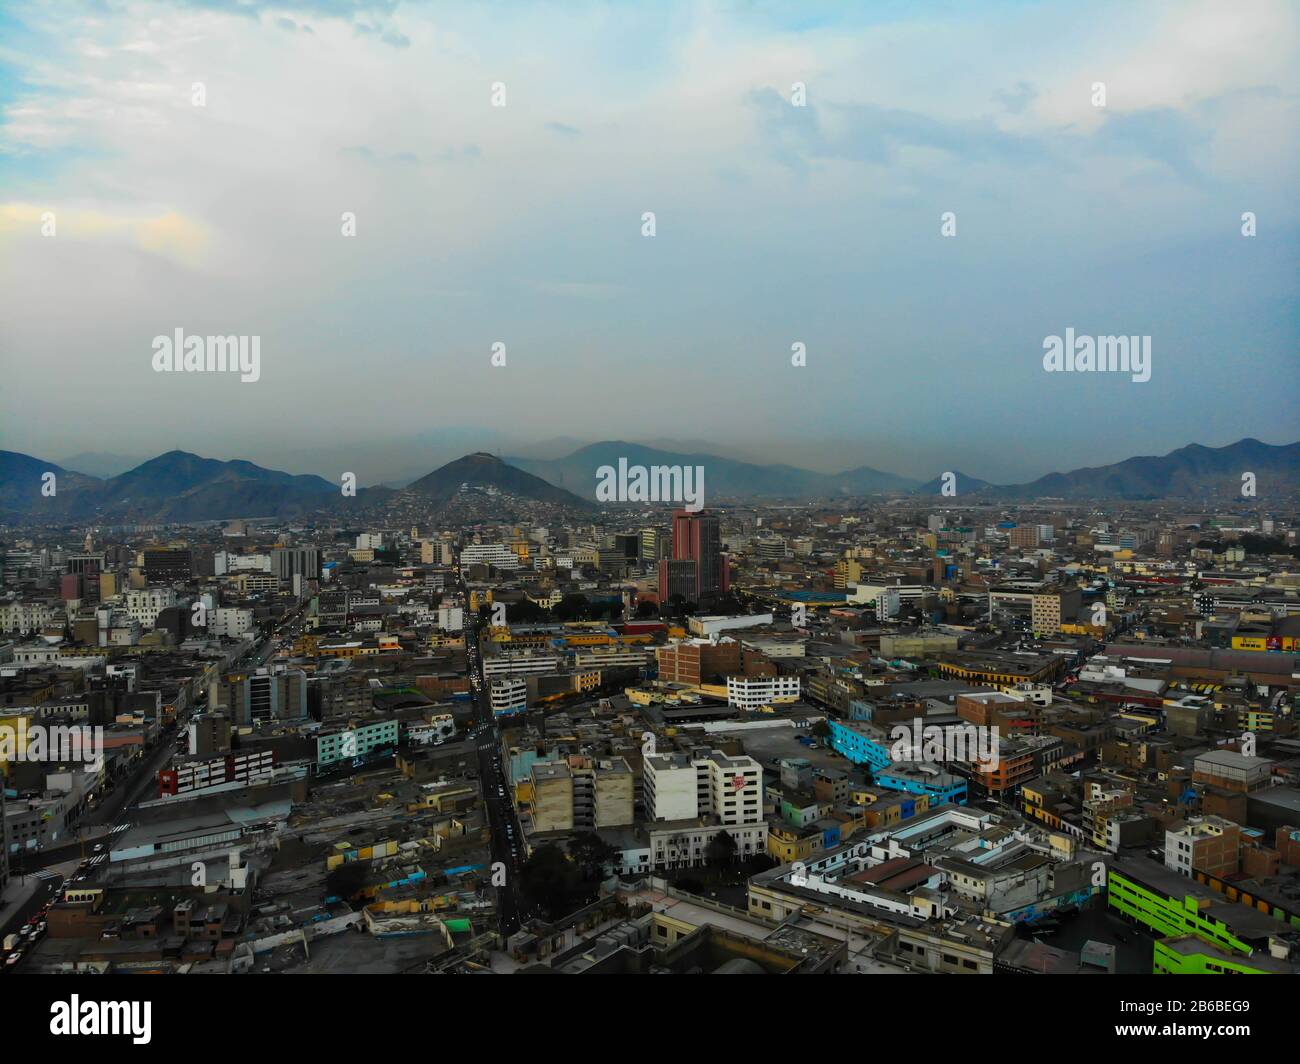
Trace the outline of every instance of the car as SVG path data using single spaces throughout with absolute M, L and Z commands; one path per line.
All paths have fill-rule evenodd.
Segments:
M 103 844 L 95 844 L 92 852 L 97 854 L 102 852 L 104 848 Z
M 7 957 L 5 962 L 6 966 L 11 966 L 16 965 L 23 955 L 23 950 L 15 950 Z

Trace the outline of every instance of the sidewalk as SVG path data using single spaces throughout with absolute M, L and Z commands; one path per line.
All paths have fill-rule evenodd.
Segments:
M 20 875 L 14 873 L 0 894 L 0 898 L 4 903 L 0 908 L 0 926 L 6 925 L 13 916 L 31 897 L 43 881 L 27 876 L 25 883 Z

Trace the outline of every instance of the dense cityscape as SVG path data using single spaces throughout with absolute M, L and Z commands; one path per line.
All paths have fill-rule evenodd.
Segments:
M 1009 501 L 998 488 L 969 496 L 927 486 L 851 500 L 765 501 L 737 498 L 695 508 L 585 500 L 485 453 L 368 502 L 363 493 L 293 517 L 54 527 L 28 518 L 3 529 L 3 600 L 0 601 L 0 771 L 4 772 L 5 863 L 0 864 L 7 973 L 270 972 L 1295 973 L 1300 964 L 1300 549 L 1294 488 L 1267 505 L 1229 492 L 1240 476 L 1207 478 L 1202 498 Z M 228 464 L 162 455 L 147 472 L 184 498 L 230 484 Z M 1211 454 L 1229 466 L 1243 446 L 1273 453 L 1273 487 L 1294 483 L 1296 449 L 1246 443 Z M 273 485 L 284 475 L 252 466 L 245 486 Z M 673 467 L 644 471 L 670 492 Z M 114 497 L 115 479 L 92 491 L 97 506 Z

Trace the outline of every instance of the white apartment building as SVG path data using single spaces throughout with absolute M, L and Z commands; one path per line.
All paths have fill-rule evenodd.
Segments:
M 461 549 L 460 563 L 463 567 L 475 564 L 486 564 L 502 569 L 516 569 L 520 567 L 519 556 L 505 544 L 470 544 Z
M 651 755 L 643 760 L 644 801 L 648 819 L 663 821 L 695 819 L 699 814 L 701 792 L 708 793 L 707 780 L 688 755 L 681 753 Z
M 126 595 L 126 613 L 133 620 L 139 623 L 142 628 L 151 629 L 155 626 L 158 615 L 162 610 L 175 606 L 177 601 L 176 593 L 172 588 L 162 587 L 129 590 Z
M 876 619 L 880 621 L 888 620 L 898 616 L 901 611 L 902 598 L 897 589 L 887 588 L 880 593 L 875 602 L 875 611 Z
M 747 756 L 732 757 L 715 750 L 704 754 L 690 755 L 678 753 L 651 756 L 644 759 L 644 799 L 648 818 L 653 821 L 672 821 L 711 818 L 724 825 L 756 824 L 762 821 L 762 770 L 757 761 Z
M 443 607 L 438 609 L 437 620 L 437 627 L 443 632 L 458 632 L 463 630 L 464 624 L 464 610 L 460 607 Z
M 172 769 L 159 772 L 161 796 L 185 794 L 218 787 L 226 789 L 233 785 L 252 786 L 269 781 L 274 774 L 274 754 L 269 748 L 255 751 L 245 751 L 204 759 L 183 760 Z
M 523 712 L 527 709 L 527 680 L 512 678 L 498 678 L 491 682 L 489 691 L 490 705 L 494 716 L 510 715 Z
M 727 680 L 728 704 L 746 710 L 756 710 L 763 706 L 797 701 L 801 691 L 801 682 L 798 676 L 753 677 L 745 676 L 729 676 Z
M 27 602 L 11 602 L 0 605 L 0 632 L 23 634 L 37 631 L 49 625 L 64 623 L 67 616 L 66 607 L 61 603 Z
M 219 551 L 213 555 L 215 575 L 220 576 L 241 572 L 271 572 L 272 560 L 270 554 L 240 554 L 231 552 Z
M 768 827 L 762 813 L 762 771 L 758 763 L 748 756 L 730 757 L 716 750 L 705 753 L 652 755 L 644 759 L 644 797 L 649 823 L 645 826 L 649 846 L 631 848 L 622 854 L 623 871 L 634 873 L 657 869 L 699 866 L 707 861 L 709 843 L 720 831 L 730 835 L 735 843 L 737 856 L 744 858 L 766 852 Z
M 553 653 L 537 652 L 529 649 L 521 652 L 500 651 L 490 656 L 485 655 L 483 659 L 483 669 L 486 677 L 529 675 L 559 671 L 563 663 L 562 657 Z
M 233 607 L 221 607 L 208 612 L 208 630 L 210 635 L 216 637 L 241 638 L 252 633 L 255 628 L 253 610 Z
M 710 796 L 710 804 L 707 813 L 726 825 L 754 824 L 762 821 L 762 771 L 758 762 L 749 756 L 730 757 L 718 751 L 711 751 L 704 760 Z

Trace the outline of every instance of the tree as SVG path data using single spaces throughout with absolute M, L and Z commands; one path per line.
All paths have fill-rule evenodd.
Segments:
M 831 729 L 826 720 L 823 719 L 818 721 L 812 726 L 811 731 L 814 736 L 820 738 L 825 738 L 831 735 Z
M 608 866 L 612 863 L 619 851 L 594 832 L 582 832 L 572 838 L 567 847 L 569 855 L 577 866 L 585 881 L 598 883 L 606 879 Z
M 708 863 L 715 867 L 723 867 L 732 863 L 736 857 L 737 846 L 733 837 L 725 831 L 720 830 L 717 834 L 712 837 L 706 845 L 705 857 Z
M 687 600 L 679 593 L 670 596 L 665 608 L 666 615 L 674 619 L 681 619 L 698 612 L 698 604 Z
M 542 623 L 549 619 L 548 611 L 527 598 L 508 604 L 506 613 L 507 623 L 512 624 L 521 624 Z
M 529 903 L 529 908 L 542 908 L 549 920 L 555 920 L 578 908 L 588 900 L 585 887 L 578 866 L 555 844 L 549 843 L 537 848 L 523 864 L 519 874 L 519 889 Z
M 327 874 L 325 884 L 327 896 L 336 896 L 348 902 L 364 887 L 367 876 L 367 863 L 353 861 L 343 863 Z
M 590 611 L 590 603 L 586 596 L 578 594 L 566 594 L 553 610 L 555 618 L 560 621 L 583 620 L 588 618 Z

